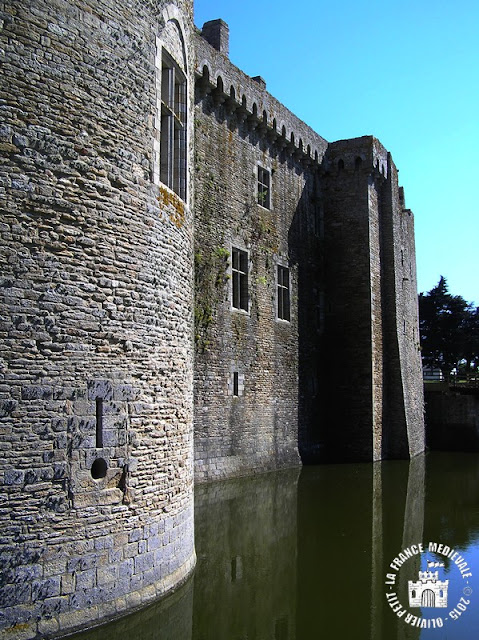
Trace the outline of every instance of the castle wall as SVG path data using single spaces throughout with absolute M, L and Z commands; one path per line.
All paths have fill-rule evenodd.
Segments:
M 263 79 L 248 77 L 227 61 L 227 26 L 208 22 L 203 33 L 217 48 L 210 46 L 203 37 L 197 36 L 196 152 L 195 173 L 198 195 L 196 210 L 196 323 L 197 341 L 195 413 L 196 472 L 198 479 L 278 465 L 281 446 L 296 439 L 304 462 L 323 459 L 366 460 L 415 455 L 424 449 L 421 370 L 417 334 L 417 309 L 413 218 L 405 208 L 390 154 L 371 136 L 327 144 L 266 92 Z M 248 314 L 231 309 L 231 248 L 237 246 L 250 253 Z M 291 268 L 292 313 L 289 325 L 274 324 L 275 287 L 273 266 L 281 260 Z M 263 165 L 271 171 L 272 206 L 268 211 L 255 200 L 256 165 Z M 231 393 L 231 376 L 239 371 L 241 387 L 239 397 Z M 283 423 L 285 432 L 278 438 L 275 424 Z M 249 387 L 250 377 L 261 384 Z
M 302 287 L 315 283 L 317 305 L 319 295 L 317 278 L 311 275 L 320 259 L 316 250 L 320 241 L 316 174 L 319 154 L 324 152 L 326 143 L 266 93 L 262 84 L 245 75 L 199 36 L 196 41 L 198 72 L 195 117 L 195 176 L 196 186 L 195 251 L 196 283 L 195 438 L 195 471 L 198 480 L 298 464 L 298 422 L 300 407 L 298 382 L 302 353 L 298 336 L 306 306 L 314 306 L 310 298 L 303 306 L 300 300 Z M 248 258 L 248 302 L 246 310 L 232 308 L 232 247 L 246 251 Z M 291 309 L 289 321 L 278 319 L 276 314 L 277 292 L 276 274 L 278 264 L 289 268 Z M 259 204 L 257 197 L 257 165 L 270 172 L 270 204 Z M 312 331 L 305 353 L 314 349 L 316 332 Z M 233 376 L 236 371 L 239 377 L 238 394 L 233 391 Z M 296 148 L 294 139 L 308 141 Z M 305 264 L 306 254 L 312 258 Z
M 327 415 L 323 438 L 324 457 L 335 458 L 377 460 L 387 457 L 407 457 L 424 451 L 424 431 L 421 365 L 418 339 L 417 294 L 413 220 L 411 212 L 404 208 L 397 180 L 397 171 L 390 156 L 378 141 L 370 137 L 332 143 L 329 147 L 324 171 L 325 249 L 326 256 L 325 287 L 327 313 L 325 331 L 330 349 L 325 359 L 331 375 L 325 380 L 328 388 Z
M 158 597 L 183 581 L 194 566 L 192 424 L 192 212 L 187 201 L 156 185 L 158 96 L 158 43 L 162 38 L 188 77 L 191 70 L 189 35 L 192 23 L 192 4 L 90 2 L 37 1 L 10 3 L 3 14 L 2 44 L 6 57 L 2 72 L 1 179 L 1 387 L 1 556 L 0 627 L 16 638 L 47 637 L 118 615 Z
M 323 430 L 323 456 L 335 458 L 339 456 L 348 459 L 371 459 L 381 436 L 374 431 L 380 421 L 381 399 L 378 395 L 381 388 L 381 317 L 378 200 L 375 183 L 370 178 L 372 167 L 372 151 L 369 138 L 341 141 L 330 145 L 324 174 L 326 279 L 326 315 L 327 353 L 323 364 L 329 372 L 326 381 L 328 392 L 326 400 L 327 417 Z
M 191 2 L 77 2 L 37 0 L 11 3 L 2 15 L 1 37 L 5 60 L 2 71 L 0 143 L 1 253 L 1 457 L 0 627 L 19 638 L 50 637 L 121 614 L 171 590 L 188 577 L 195 562 L 193 538 L 193 463 L 197 480 L 265 471 L 324 458 L 366 460 L 413 455 L 424 447 L 412 214 L 405 209 L 391 157 L 373 137 L 329 144 L 267 93 L 263 79 L 246 75 L 228 61 L 228 26 L 220 20 L 210 23 L 204 34 L 214 46 L 193 31 Z M 194 387 L 195 458 L 193 462 L 193 383 Z
M 411 211 L 405 208 L 403 191 L 398 187 L 398 174 L 392 159 L 388 153 L 387 179 L 383 186 L 382 198 L 383 220 L 383 248 L 384 334 L 387 347 L 385 354 L 385 388 L 384 421 L 387 426 L 383 444 L 383 457 L 409 457 L 422 452 L 425 446 L 423 382 L 418 327 L 418 311 L 414 232 L 414 219 Z

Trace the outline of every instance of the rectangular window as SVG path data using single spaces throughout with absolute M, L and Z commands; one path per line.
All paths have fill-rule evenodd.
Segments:
M 277 315 L 278 319 L 290 321 L 290 289 L 289 268 L 279 265 L 278 264 L 277 271 Z
M 162 58 L 161 85 L 161 125 L 160 148 L 160 181 L 174 191 L 185 201 L 186 198 L 186 81 L 183 74 L 167 53 L 163 51 Z
M 232 371 L 229 376 L 228 383 L 228 395 L 235 397 L 240 397 L 244 395 L 244 387 L 245 375 L 236 371 Z
M 258 204 L 268 209 L 270 208 L 270 172 L 262 167 L 258 166 L 257 196 Z
M 239 396 L 239 373 L 237 372 L 233 372 L 233 396 Z
M 103 448 L 103 398 L 97 396 L 96 401 L 96 448 Z
M 232 308 L 248 311 L 248 256 L 247 252 L 236 248 L 232 248 Z

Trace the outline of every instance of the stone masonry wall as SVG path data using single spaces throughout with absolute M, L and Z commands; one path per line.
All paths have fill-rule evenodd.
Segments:
M 411 213 L 405 209 L 392 158 L 378 141 L 370 136 L 327 144 L 266 92 L 262 77 L 250 78 L 228 62 L 226 25 L 222 22 L 221 43 L 218 51 L 198 35 L 196 39 L 196 141 L 195 174 L 197 189 L 196 228 L 196 315 L 197 353 L 195 377 L 195 465 L 197 479 L 241 473 L 248 469 L 269 468 L 280 463 L 279 452 L 288 439 L 297 441 L 303 461 L 331 459 L 367 460 L 414 455 L 424 449 L 423 408 L 415 294 L 414 234 Z M 249 315 L 231 308 L 231 249 L 234 245 L 250 253 Z M 292 269 L 292 316 L 289 325 L 274 325 L 275 265 L 282 262 Z M 271 170 L 272 210 L 257 205 L 255 189 L 257 164 Z M 231 392 L 231 375 L 240 372 L 241 388 L 237 398 Z M 217 22 L 209 23 L 204 35 L 216 43 L 210 30 L 219 29 Z M 289 409 L 283 419 L 277 410 L 281 405 Z M 285 433 L 281 437 L 274 425 L 282 423 Z M 251 389 L 249 380 L 261 382 Z
M 382 200 L 383 222 L 383 246 L 384 334 L 388 347 L 385 360 L 385 392 L 384 421 L 388 427 L 383 444 L 383 457 L 404 457 L 417 455 L 425 449 L 423 381 L 418 328 L 418 309 L 413 214 L 405 206 L 403 190 L 398 187 L 398 174 L 392 159 L 388 153 L 387 179 L 383 186 Z
M 414 241 L 412 213 L 404 208 L 397 178 L 397 172 L 390 155 L 375 138 L 365 137 L 333 143 L 329 146 L 323 181 L 326 267 L 326 333 L 331 350 L 325 353 L 329 372 L 328 417 L 323 439 L 325 457 L 378 460 L 387 457 L 407 457 L 424 451 L 424 428 L 421 366 L 417 333 L 418 327 Z
M 369 139 L 339 141 L 329 145 L 323 190 L 325 200 L 326 310 L 326 324 L 327 344 L 324 364 L 329 372 L 326 382 L 328 389 L 326 404 L 327 414 L 322 436 L 323 458 L 372 459 L 374 446 L 373 427 L 377 405 L 375 372 L 373 368 L 373 358 L 377 361 L 377 350 L 380 346 L 381 334 L 373 324 L 376 316 L 380 322 L 380 301 L 372 296 L 378 294 L 378 226 L 377 199 L 374 182 L 369 178 L 373 168 L 372 152 Z
M 145 603 L 175 587 L 191 572 L 195 560 L 193 538 L 192 384 L 192 214 L 189 204 L 153 184 L 155 121 L 157 117 L 156 42 L 168 22 L 168 43 L 174 35 L 188 44 L 192 21 L 192 3 L 152 3 L 35 1 L 6 3 L 1 16 L 2 62 L 0 145 L 1 251 L 0 398 L 1 424 L 0 492 L 2 536 L 0 542 L 0 635 L 9 638 L 49 637 L 117 615 Z M 191 70 L 191 49 L 186 45 L 185 71 Z
M 320 239 L 316 173 L 319 165 L 315 161 L 312 148 L 324 153 L 325 143 L 264 91 L 264 87 L 232 65 L 225 56 L 199 37 L 196 41 L 197 61 L 206 63 L 198 69 L 195 118 L 196 225 L 195 230 L 196 289 L 195 434 L 195 473 L 198 480 L 257 471 L 298 463 L 298 424 L 300 407 L 298 381 L 301 357 L 298 333 L 307 305 L 314 306 L 311 298 L 302 305 L 299 299 L 303 279 L 313 270 L 319 259 L 318 247 Z M 231 247 L 247 251 L 249 262 L 248 287 L 249 307 L 248 312 L 232 309 Z M 276 316 L 276 272 L 278 263 L 290 269 L 291 303 L 291 321 L 278 320 Z M 257 165 L 267 168 L 271 177 L 271 204 L 269 208 L 257 203 Z M 239 373 L 240 387 L 237 397 L 232 393 L 232 377 L 235 371 Z M 308 288 L 317 287 L 315 304 L 319 304 L 319 284 L 310 273 Z M 294 140 L 307 135 L 309 148 L 295 147 Z M 314 350 L 316 333 L 313 329 L 305 352 Z M 281 136 L 282 126 L 291 133 Z M 304 266 L 305 255 L 312 260 Z
M 11 638 L 51 637 L 113 617 L 146 603 L 179 585 L 193 569 L 193 368 L 195 396 L 195 473 L 198 481 L 294 465 L 323 458 L 365 460 L 413 455 L 424 449 L 412 214 L 406 209 L 391 157 L 376 139 L 368 137 L 329 144 L 270 95 L 261 77 L 251 78 L 228 61 L 228 25 L 215 20 L 205 32 L 219 51 L 193 30 L 191 1 L 33 0 L 27 3 L 14 0 L 1 6 L 0 169 L 0 340 L 0 519 L 0 635 Z M 171 79 L 179 67 L 187 81 L 186 123 L 169 115 L 171 127 L 186 126 L 187 180 L 184 200 L 160 182 L 165 170 L 161 130 L 163 60 Z M 232 247 L 247 252 L 248 309 L 239 311 L 232 306 Z M 277 265 L 289 269 L 290 319 L 277 318 Z M 270 176 L 270 206 L 258 200 L 258 166 Z M 171 153 L 183 153 L 183 136 L 178 137 Z
M 425 391 L 427 442 L 430 449 L 434 450 L 479 452 L 479 395 L 473 389 L 471 393 L 454 392 L 448 389 L 437 390 L 435 384 L 430 391 L 426 385 Z

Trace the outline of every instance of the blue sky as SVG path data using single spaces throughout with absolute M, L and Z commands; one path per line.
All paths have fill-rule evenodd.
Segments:
M 446 277 L 451 292 L 479 305 L 479 55 L 479 2 L 475 0 L 394 0 L 383 2 L 305 0 L 272 2 L 195 0 L 195 23 L 199 28 L 207 20 L 223 18 L 230 26 L 230 60 L 251 76 L 262 75 L 269 91 L 328 141 L 372 134 L 377 137 L 391 153 L 400 171 L 400 182 L 405 188 L 406 204 L 415 213 L 418 291 L 427 291 L 436 285 L 441 274 Z

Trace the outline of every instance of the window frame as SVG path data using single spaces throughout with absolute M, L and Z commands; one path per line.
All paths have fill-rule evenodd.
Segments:
M 184 72 L 165 48 L 162 45 L 159 55 L 159 92 L 158 101 L 159 105 L 158 122 L 159 133 L 157 177 L 160 183 L 164 185 L 186 202 L 187 198 L 187 155 L 188 141 L 187 102 L 188 98 L 187 87 L 187 78 Z
M 276 268 L 276 319 L 281 322 L 291 323 L 291 274 L 289 266 L 287 266 L 281 263 L 277 263 Z M 285 274 L 286 276 L 286 285 L 285 282 Z
M 237 366 L 238 365 L 233 365 L 230 371 L 228 382 L 228 388 L 227 392 L 229 397 L 235 398 L 239 398 L 244 395 L 245 377 L 244 373 L 241 373 Z
M 233 394 L 232 392 L 233 397 L 239 397 L 239 372 L 234 370 L 233 375 Z
M 256 196 L 257 204 L 266 209 L 271 210 L 271 170 L 258 163 L 257 165 L 256 178 Z M 265 180 L 265 175 L 268 178 Z
M 249 314 L 249 252 L 237 246 L 231 246 L 231 309 L 238 312 Z

